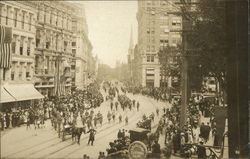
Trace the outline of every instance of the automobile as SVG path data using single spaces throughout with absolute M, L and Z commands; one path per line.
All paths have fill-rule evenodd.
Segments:
M 142 128 L 136 127 L 138 128 L 134 128 L 130 130 L 129 129 L 131 143 L 135 141 L 140 141 L 147 145 L 148 141 L 148 137 L 147 135 L 150 131 L 150 130 Z

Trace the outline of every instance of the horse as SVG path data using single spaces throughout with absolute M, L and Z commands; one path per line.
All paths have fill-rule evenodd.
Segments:
M 77 141 L 77 142 L 80 146 L 80 140 L 82 133 L 86 134 L 86 128 L 84 127 L 79 127 L 81 128 L 77 127 L 72 127 L 72 131 L 71 129 L 72 133 L 72 140 L 73 142 Z

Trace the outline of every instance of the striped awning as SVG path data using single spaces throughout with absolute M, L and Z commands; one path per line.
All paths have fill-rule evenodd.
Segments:
M 16 101 L 14 97 L 13 97 L 5 90 L 3 86 L 1 86 L 0 90 L 1 88 L 0 97 L 0 103 L 5 103 L 12 102 Z
M 5 85 L 4 87 L 7 92 L 17 100 L 15 101 L 22 101 L 26 100 L 39 99 L 44 98 L 44 97 L 41 93 L 36 90 L 33 84 L 12 84 L 8 85 Z

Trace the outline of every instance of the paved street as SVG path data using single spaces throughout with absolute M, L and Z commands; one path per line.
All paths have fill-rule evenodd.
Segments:
M 144 113 L 148 115 L 154 111 L 154 114 L 157 107 L 159 107 L 161 111 L 164 106 L 168 106 L 170 105 L 162 102 L 158 102 L 150 98 L 139 95 L 132 96 L 134 95 L 129 94 L 128 96 L 132 99 L 134 99 L 140 102 L 140 111 L 138 112 L 134 109 L 131 111 L 128 110 L 124 112 L 120 109 L 117 114 L 121 113 L 123 116 L 127 114 L 129 118 L 129 123 L 126 127 L 124 122 L 119 124 L 118 118 L 115 122 L 108 123 L 106 116 L 108 110 L 110 110 L 110 102 L 106 101 L 98 108 L 97 108 L 95 112 L 100 110 L 103 115 L 104 113 L 104 122 L 103 127 L 99 125 L 97 129 L 96 140 L 94 143 L 94 146 L 88 146 L 87 143 L 89 134 L 83 134 L 81 137 L 81 146 L 75 143 L 73 144 L 70 136 L 67 136 L 67 140 L 63 142 L 58 137 L 56 132 L 52 129 L 50 121 L 46 121 L 46 127 L 41 129 L 34 130 L 34 127 L 28 130 L 23 126 L 9 130 L 3 133 L 1 137 L 2 149 L 2 157 L 7 158 L 69 158 L 81 158 L 85 154 L 89 155 L 92 158 L 97 158 L 99 151 L 104 151 L 105 153 L 109 143 L 117 138 L 117 133 L 119 129 L 126 129 L 128 130 L 135 127 L 137 121 L 141 120 Z M 155 120 L 153 124 L 158 123 L 159 117 L 156 116 Z

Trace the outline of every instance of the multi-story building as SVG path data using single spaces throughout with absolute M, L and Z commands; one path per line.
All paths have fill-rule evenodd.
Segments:
M 178 15 L 179 10 L 175 3 L 179 0 L 173 0 L 169 1 L 165 0 L 154 1 L 154 0 L 148 1 L 138 1 L 138 10 L 137 14 L 138 28 L 138 42 L 137 47 L 138 51 L 135 52 L 135 57 L 136 55 L 139 59 L 136 61 L 140 61 L 136 69 L 138 69 L 140 75 L 138 80 L 140 85 L 144 86 L 159 87 L 163 81 L 161 74 L 161 69 L 158 58 L 158 53 L 159 49 L 167 45 L 176 47 L 181 41 L 181 36 L 180 32 L 182 27 L 182 21 L 181 16 Z
M 92 54 L 92 47 L 91 43 L 88 38 L 88 28 L 86 20 L 85 11 L 84 6 L 81 4 L 75 4 L 75 16 L 73 17 L 73 21 L 72 25 L 73 29 L 74 37 L 72 45 L 72 51 L 75 55 L 75 79 L 72 80 L 73 84 L 79 89 L 83 89 L 86 86 L 87 82 L 89 69 L 88 65 L 89 61 L 89 55 L 91 58 Z
M 71 3 L 58 1 L 41 1 L 35 3 L 38 9 L 37 22 L 36 40 L 35 71 L 35 87 L 43 94 L 49 96 L 61 94 L 65 94 L 65 92 L 70 92 L 71 88 L 71 83 L 72 79 L 71 72 L 71 64 L 74 65 L 74 61 L 75 53 L 72 52 L 72 43 L 74 38 L 72 24 L 75 8 Z M 63 88 L 58 92 L 56 85 L 62 85 Z M 56 76 L 60 76 L 60 80 L 58 82 Z
M 11 45 L 12 57 L 12 63 L 11 68 L 0 68 L 1 76 L 1 95 L 3 90 L 6 93 L 11 93 L 19 95 L 18 100 L 25 100 L 38 98 L 42 98 L 42 94 L 46 96 L 60 95 L 64 95 L 69 92 L 74 85 L 82 89 L 84 84 L 86 84 L 86 80 L 93 70 L 94 64 L 94 58 L 92 55 L 92 46 L 88 38 L 88 32 L 84 10 L 84 6 L 70 2 L 58 1 L 0 1 L 0 22 L 1 26 L 6 26 L 12 28 L 12 41 Z M 23 89 L 28 93 L 22 93 Z M 22 97 L 21 95 L 26 95 L 26 97 Z M 3 104 L 1 96 L 1 102 Z
M 22 105 L 24 101 L 26 103 L 23 105 L 28 105 L 32 99 L 43 98 L 43 96 L 35 89 L 33 84 L 34 82 L 35 57 L 36 39 L 36 25 L 37 11 L 33 9 L 36 7 L 34 3 L 22 1 L 0 1 L 0 25 L 11 28 L 13 34 L 9 35 L 12 40 L 11 45 L 11 51 L 12 55 L 10 68 L 0 68 L 0 72 L 1 98 L 0 103 L 4 103 L 6 102 L 4 98 L 8 96 L 14 97 L 9 99 L 7 104 L 14 105 Z M 8 103 L 12 101 L 14 103 Z

